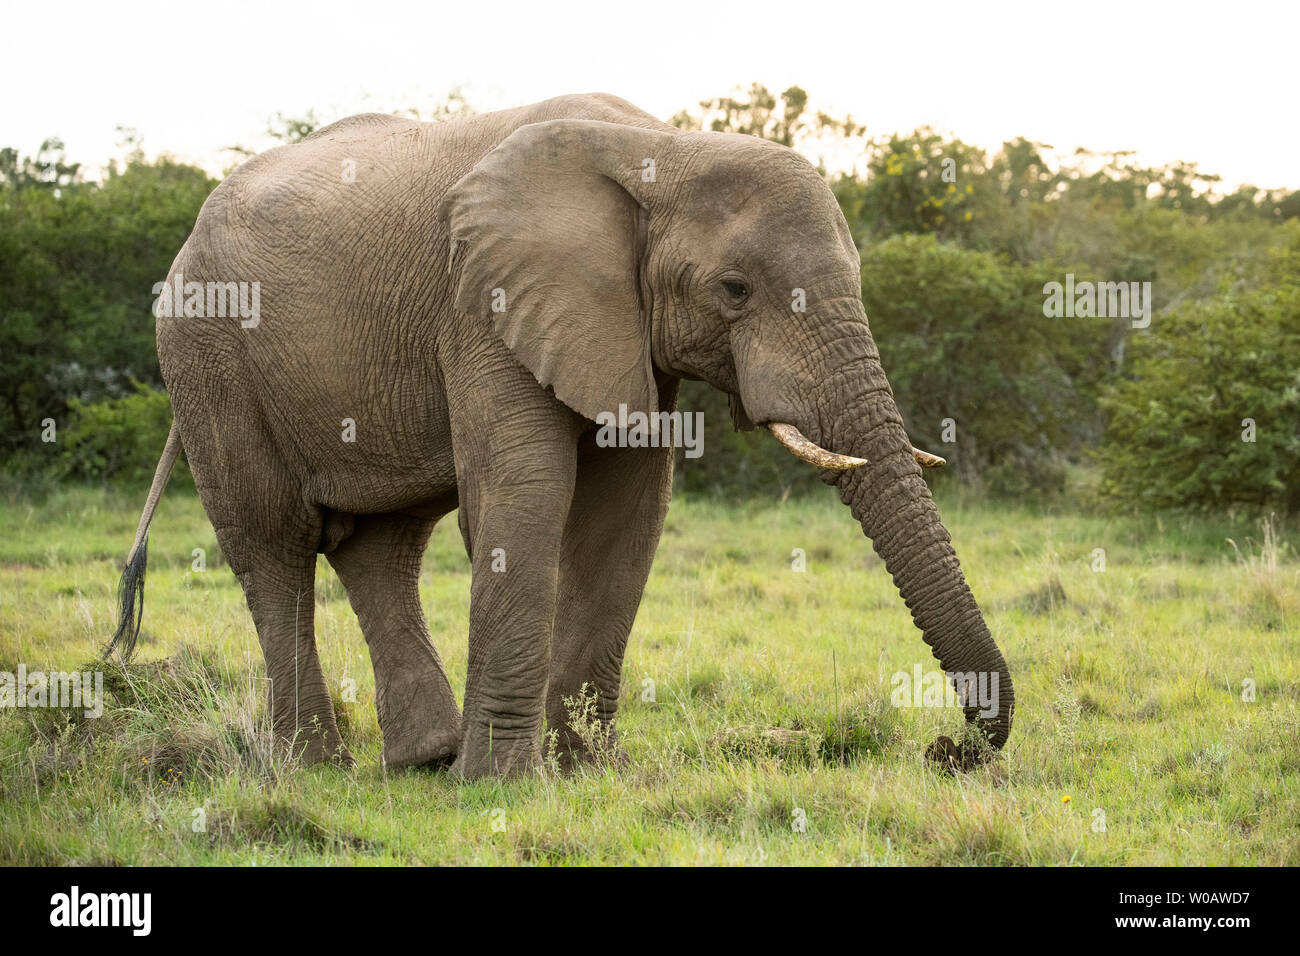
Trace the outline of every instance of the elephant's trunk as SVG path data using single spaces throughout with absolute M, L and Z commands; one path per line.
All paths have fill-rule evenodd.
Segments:
M 821 435 L 835 452 L 868 460 L 868 464 L 849 470 L 823 471 L 823 480 L 838 487 L 839 493 L 884 561 L 925 640 L 947 674 L 983 682 L 966 699 L 965 718 L 978 726 L 995 749 L 1004 746 L 1012 725 L 1014 698 L 1012 682 L 1003 655 L 995 643 L 968 586 L 904 429 L 873 343 L 868 341 L 865 350 L 824 385 L 821 402 Z M 957 759 L 965 767 L 978 760 L 978 740 L 969 740 L 958 750 L 942 737 L 930 755 Z M 980 707 L 978 696 L 985 696 L 987 707 Z

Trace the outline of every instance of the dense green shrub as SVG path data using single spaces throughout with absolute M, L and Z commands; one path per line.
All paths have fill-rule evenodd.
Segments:
M 166 393 L 137 382 L 133 394 L 89 404 L 72 399 L 70 425 L 59 434 L 58 446 L 62 469 L 69 478 L 119 484 L 147 484 L 152 478 L 166 441 L 171 422 L 171 406 Z M 172 480 L 184 483 L 192 481 L 182 458 L 173 471 Z
M 1300 509 L 1300 247 L 1299 243 L 1275 255 L 1263 284 L 1243 292 L 1229 288 L 1211 300 L 1191 302 L 1155 318 L 1148 334 L 1133 339 L 1128 378 L 1115 384 L 1102 402 L 1110 418 L 1101 455 L 1104 470 L 1103 493 L 1130 506 L 1208 510 L 1237 505 Z
M 1087 391 L 1076 386 L 1074 368 L 1105 362 L 1108 326 L 1088 320 L 1055 320 L 1044 317 L 1042 289 L 1046 273 L 1010 264 L 995 256 L 939 242 L 931 235 L 894 237 L 867 248 L 862 258 L 862 286 L 869 322 L 912 443 L 949 459 L 951 470 L 965 483 L 982 485 L 998 494 L 1059 491 L 1064 482 L 1066 459 L 1100 429 L 1099 409 Z
M 0 166 L 0 342 L 4 373 L 0 378 L 0 456 L 8 459 L 21 450 L 25 459 L 43 460 L 39 423 L 50 416 L 63 425 L 72 401 L 93 402 L 130 394 L 133 380 L 161 386 L 151 309 L 154 283 L 164 280 L 215 181 L 200 169 L 163 159 L 150 163 L 137 155 L 122 170 L 114 166 L 103 182 L 50 182 Z

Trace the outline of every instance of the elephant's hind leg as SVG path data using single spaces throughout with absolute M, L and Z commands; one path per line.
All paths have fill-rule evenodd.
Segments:
M 273 729 L 276 738 L 309 763 L 330 760 L 346 766 L 353 762 L 338 732 L 332 700 L 318 656 L 314 631 L 316 550 L 321 537 L 320 509 L 305 505 L 297 482 L 271 439 L 257 409 L 220 368 L 196 366 L 186 386 L 171 391 L 177 421 L 197 487 L 227 561 L 242 586 L 264 656 Z
M 315 552 L 292 555 L 274 552 L 269 546 L 243 547 L 243 531 L 227 528 L 218 530 L 219 541 L 242 585 L 256 627 L 266 663 L 273 728 L 278 739 L 291 745 L 292 752 L 309 764 L 328 760 L 347 767 L 354 763 L 338 732 L 332 701 L 316 649 L 314 630 L 314 592 Z
M 460 736 L 460 712 L 438 655 L 431 641 L 419 599 L 418 586 L 422 555 L 436 521 L 399 514 L 357 516 L 351 535 L 327 557 L 344 584 L 368 645 L 375 674 L 377 713 L 383 737 L 383 760 L 388 768 L 453 762 L 457 754 Z

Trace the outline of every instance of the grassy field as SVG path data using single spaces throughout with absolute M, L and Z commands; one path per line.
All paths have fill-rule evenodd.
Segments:
M 958 710 L 891 705 L 892 674 L 936 667 L 877 557 L 833 495 L 769 506 L 676 501 L 627 654 L 620 727 L 631 762 L 623 768 L 460 786 L 437 771 L 383 772 L 368 655 L 343 589 L 322 558 L 317 585 L 317 636 L 356 770 L 293 767 L 269 749 L 260 653 L 246 605 L 194 494 L 176 491 L 163 502 L 153 528 L 142 644 L 128 670 L 106 669 L 107 707 L 99 720 L 72 720 L 55 710 L 0 709 L 0 864 L 534 863 L 731 864 L 1299 864 L 1300 850 L 1300 575 L 1291 525 L 1266 538 L 1258 522 L 1123 520 L 940 502 L 964 567 L 1015 679 L 1018 712 L 1010 743 L 996 763 L 957 778 L 937 773 L 921 757 L 933 736 L 959 730 Z M 41 501 L 0 500 L 0 671 L 87 669 L 115 622 L 113 591 L 143 498 L 73 489 Z M 469 575 L 454 519 L 434 533 L 422 582 L 424 609 L 458 695 L 463 694 Z M 806 572 L 791 570 L 794 548 L 807 552 Z M 206 551 L 206 571 L 191 570 L 195 548 Z

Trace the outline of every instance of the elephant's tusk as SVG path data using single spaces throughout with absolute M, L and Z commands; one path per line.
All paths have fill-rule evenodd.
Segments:
M 809 440 L 794 426 L 781 423 L 770 423 L 768 428 L 780 443 L 795 457 L 819 467 L 834 470 L 849 470 L 869 463 L 866 459 L 847 456 L 827 451 Z
M 913 447 L 912 451 L 915 461 L 923 468 L 937 468 L 946 465 L 946 459 Z
M 771 432 L 784 447 L 797 458 L 816 466 L 833 470 L 850 470 L 869 463 L 868 460 L 827 451 L 809 440 L 794 426 L 781 423 L 773 423 L 768 425 Z M 923 468 L 937 468 L 946 465 L 946 459 L 913 447 L 911 451 L 916 462 Z

